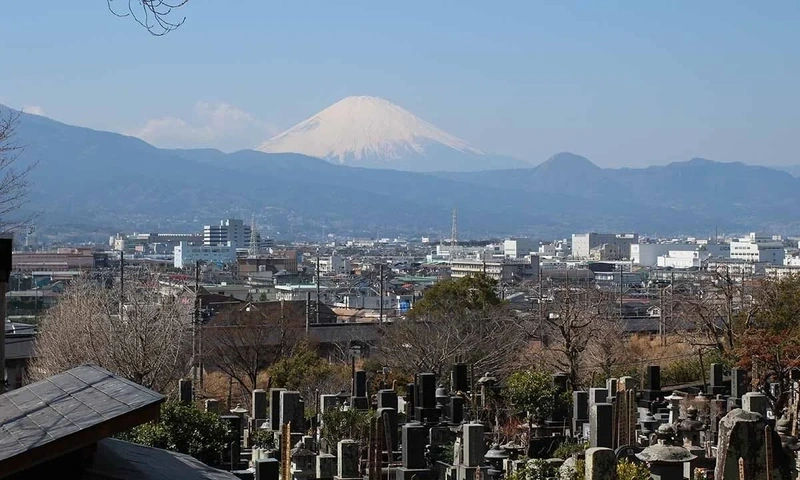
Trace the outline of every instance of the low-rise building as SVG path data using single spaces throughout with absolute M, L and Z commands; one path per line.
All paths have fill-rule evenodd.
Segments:
M 765 262 L 774 265 L 783 265 L 785 253 L 783 242 L 775 239 L 771 236 L 752 232 L 748 236 L 731 241 L 730 248 L 731 258 L 744 260 L 750 262 Z
M 585 259 L 589 258 L 593 248 L 606 244 L 618 248 L 622 258 L 630 258 L 630 249 L 631 245 L 637 244 L 639 239 L 638 234 L 634 233 L 616 234 L 612 233 L 608 234 L 591 232 L 592 233 L 572 234 L 572 257 L 578 259 Z
M 538 275 L 539 267 L 539 257 L 533 254 L 529 259 L 513 261 L 508 259 L 500 260 L 486 260 L 456 259 L 451 262 L 451 278 L 461 278 L 469 275 L 480 274 L 484 274 L 497 281 L 504 283 L 518 281 Z
M 700 268 L 705 260 L 709 259 L 709 254 L 706 252 L 695 250 L 685 251 L 687 250 L 670 250 L 666 255 L 662 255 L 657 258 L 657 266 L 661 268 L 674 268 L 679 269 Z
M 504 241 L 503 246 L 503 251 L 505 258 L 514 259 L 522 258 L 537 250 L 537 244 L 534 240 L 527 238 L 512 238 Z
M 174 247 L 174 264 L 175 268 L 182 268 L 193 265 L 199 261 L 204 263 L 223 264 L 228 264 L 236 262 L 236 247 L 230 242 L 226 245 L 216 245 L 212 246 L 204 245 L 192 245 L 187 242 L 181 242 L 178 246 Z

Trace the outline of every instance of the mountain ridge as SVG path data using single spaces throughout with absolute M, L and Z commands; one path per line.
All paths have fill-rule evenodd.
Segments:
M 800 180 L 787 173 L 766 167 L 734 163 L 688 161 L 637 169 L 603 169 L 581 156 L 561 153 L 534 167 L 495 171 L 421 173 L 333 164 L 324 160 L 293 153 L 278 154 L 244 150 L 227 154 L 213 149 L 162 150 L 134 137 L 64 124 L 47 118 L 21 113 L 17 141 L 27 147 L 19 158 L 21 165 L 40 161 L 32 175 L 31 209 L 41 212 L 40 225 L 81 225 L 98 230 L 141 231 L 163 230 L 190 231 L 230 216 L 248 218 L 254 211 L 269 235 L 318 232 L 324 224 L 326 231 L 353 235 L 428 233 L 448 228 L 453 207 L 459 210 L 459 226 L 466 238 L 471 234 L 562 236 L 576 231 L 631 230 L 702 234 L 716 227 L 738 231 L 755 229 L 789 234 L 800 229 L 795 212 L 800 200 Z M 571 162 L 587 167 L 576 173 Z

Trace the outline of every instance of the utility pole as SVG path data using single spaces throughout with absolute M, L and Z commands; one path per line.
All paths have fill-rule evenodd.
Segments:
M 120 318 L 122 318 L 124 305 L 124 251 L 121 250 L 120 253 L 120 287 L 119 308 L 119 312 Z
M 199 367 L 198 355 L 199 345 L 199 332 L 198 332 L 200 321 L 200 307 L 201 309 L 199 292 L 200 282 L 200 262 L 198 259 L 195 263 L 195 295 L 192 336 L 192 360 L 193 386 L 198 385 Z M 197 389 L 193 387 L 193 392 L 197 392 Z
M 380 286 L 379 291 L 380 295 L 379 306 L 379 324 L 383 324 L 384 310 L 384 299 L 383 301 L 384 293 L 384 266 L 381 262 L 379 269 L 379 278 Z
M 306 293 L 305 318 L 305 330 L 307 334 L 309 330 L 311 311 L 310 303 L 311 305 L 311 293 L 310 291 Z
M 315 313 L 316 319 L 316 323 L 319 324 L 320 322 L 320 252 L 318 249 L 317 253 L 316 264 L 316 309 Z
M 12 267 L 12 255 L 13 247 L 11 238 L 0 238 L 0 394 L 4 393 L 6 389 L 5 343 L 6 305 L 6 293 L 8 290 L 8 284 Z

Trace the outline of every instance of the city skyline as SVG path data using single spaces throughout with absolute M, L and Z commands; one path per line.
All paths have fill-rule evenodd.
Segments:
M 793 131 L 799 123 L 800 99 L 792 93 L 800 75 L 800 65 L 790 50 L 800 39 L 792 26 L 799 6 L 789 2 L 773 5 L 769 11 L 720 3 L 655 5 L 550 5 L 509 2 L 499 6 L 467 1 L 453 7 L 407 3 L 402 6 L 312 3 L 285 5 L 240 2 L 234 10 L 193 2 L 179 10 L 187 23 L 165 37 L 153 38 L 132 21 L 125 21 L 92 4 L 51 6 L 43 13 L 23 3 L 8 6 L 10 40 L 0 47 L 0 53 L 13 68 L 0 81 L 0 103 L 72 124 L 136 135 L 160 147 L 217 147 L 227 151 L 250 148 L 348 95 L 372 95 L 385 98 L 487 152 L 509 155 L 536 164 L 558 151 L 573 151 L 604 167 L 664 164 L 696 157 L 764 165 L 798 164 Z

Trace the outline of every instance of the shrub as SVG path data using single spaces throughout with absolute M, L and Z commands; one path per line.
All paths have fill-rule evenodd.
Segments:
M 148 446 L 170 450 L 190 455 L 209 465 L 216 466 L 220 464 L 222 453 L 226 447 L 225 440 L 228 434 L 228 429 L 218 415 L 201 411 L 191 406 L 187 406 L 176 402 L 168 402 L 162 405 L 159 421 L 143 424 L 119 435 L 120 439 Z

